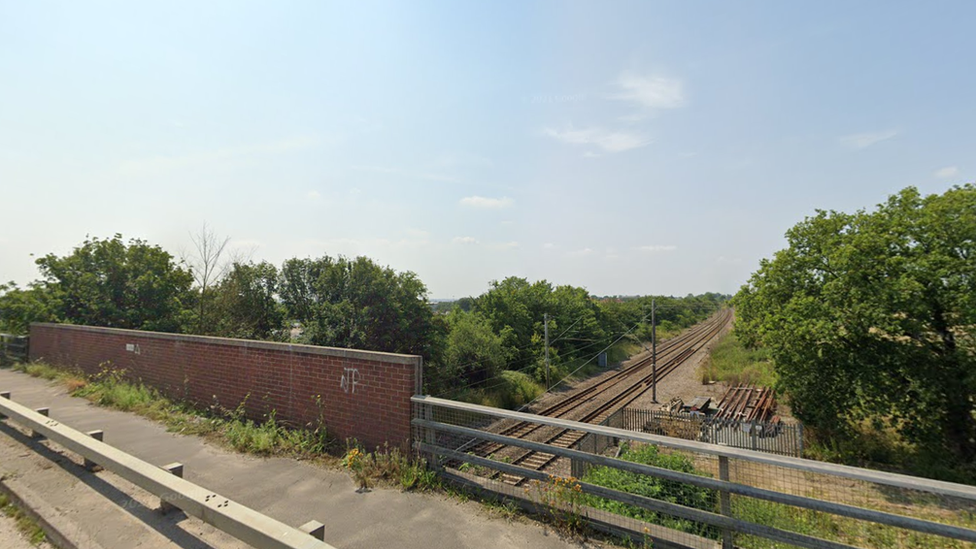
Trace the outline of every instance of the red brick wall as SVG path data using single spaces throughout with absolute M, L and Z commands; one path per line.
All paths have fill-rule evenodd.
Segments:
M 77 367 L 89 374 L 99 373 L 107 362 L 112 369 L 124 369 L 127 376 L 156 388 L 169 397 L 184 400 L 199 406 L 219 405 L 234 410 L 245 398 L 248 416 L 258 419 L 273 409 L 278 419 L 292 425 L 318 424 L 320 416 L 329 433 L 341 440 L 354 437 L 371 448 L 386 442 L 406 449 L 410 438 L 411 396 L 419 391 L 422 357 L 333 348 L 82 326 L 36 323 L 30 328 L 30 358 L 58 365 Z

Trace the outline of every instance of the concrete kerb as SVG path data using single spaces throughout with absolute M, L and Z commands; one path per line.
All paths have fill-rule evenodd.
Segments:
M 51 544 L 61 549 L 105 549 L 70 521 L 65 519 L 63 514 L 48 504 L 30 488 L 12 478 L 0 477 L 0 490 L 32 520 L 37 523 Z

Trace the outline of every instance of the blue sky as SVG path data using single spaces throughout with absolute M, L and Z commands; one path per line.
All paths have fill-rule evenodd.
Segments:
M 783 232 L 816 209 L 867 209 L 909 184 L 931 194 L 976 178 L 975 2 L 497 2 L 489 3 L 409 2 L 0 2 L 0 7 L 0 236 L 0 279 L 23 283 L 38 277 L 30 254 L 67 253 L 87 235 L 141 237 L 177 253 L 204 222 L 257 260 L 328 255 L 367 255 L 382 264 L 418 273 L 436 299 L 480 294 L 492 280 L 514 275 L 584 286 L 595 294 L 676 294 L 736 291 L 762 259 L 784 246 Z

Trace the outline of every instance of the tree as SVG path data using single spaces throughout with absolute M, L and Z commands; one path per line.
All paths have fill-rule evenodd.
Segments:
M 492 281 L 490 290 L 475 300 L 473 309 L 488 321 L 495 332 L 503 337 L 507 352 L 516 367 L 523 368 L 528 364 L 537 363 L 534 372 L 537 380 L 544 380 L 546 376 L 543 359 L 546 351 L 544 342 L 545 320 L 548 315 L 550 338 L 549 356 L 552 364 L 557 365 L 581 356 L 594 354 L 608 343 L 603 325 L 605 319 L 597 302 L 591 298 L 585 289 L 566 285 L 555 287 L 545 280 L 529 283 L 525 278 L 509 277 L 500 282 Z
M 381 267 L 365 256 L 354 259 L 324 257 L 317 259 L 293 259 L 286 261 L 282 268 L 280 290 L 281 297 L 290 318 L 300 321 L 304 328 L 303 339 L 312 344 L 421 355 L 430 358 L 433 312 L 427 304 L 427 288 L 413 272 L 398 273 L 388 267 Z
M 280 339 L 284 337 L 285 329 L 284 307 L 277 301 L 276 297 L 279 281 L 278 270 L 269 262 L 249 263 L 235 262 L 213 290 L 213 315 L 215 322 L 213 332 L 219 336 L 249 339 Z
M 58 320 L 57 315 L 60 304 L 43 284 L 31 283 L 27 289 L 22 289 L 12 282 L 5 284 L 0 284 L 0 332 L 9 332 L 15 334 L 28 334 L 30 323 L 35 322 L 53 322 Z
M 96 238 L 88 239 L 69 255 L 62 257 L 50 254 L 35 261 L 45 279 L 42 283 L 52 303 L 57 303 L 55 316 L 63 321 L 78 324 L 121 328 L 175 332 L 180 330 L 186 320 L 184 304 L 188 301 L 192 275 L 175 261 L 169 253 L 142 240 L 130 239 L 127 245 L 117 233 L 113 238 L 104 240 Z
M 447 385 L 468 387 L 479 385 L 496 376 L 506 365 L 509 353 L 503 343 L 503 337 L 493 332 L 489 323 L 481 314 L 455 309 L 447 315 L 447 333 L 443 351 L 433 373 L 435 378 L 430 385 L 439 389 L 447 389 Z
M 189 234 L 195 250 L 191 253 L 181 253 L 182 259 L 189 267 L 198 290 L 197 303 L 195 309 L 197 316 L 195 323 L 194 332 L 200 334 L 212 333 L 215 323 L 211 316 L 211 303 L 213 299 L 213 288 L 226 273 L 227 267 L 220 262 L 230 237 L 220 237 L 204 223 L 199 234 Z
M 766 260 L 736 296 L 737 332 L 746 344 L 769 347 L 782 385 L 799 417 L 833 437 L 852 437 L 852 427 L 862 421 L 893 427 L 908 440 L 966 462 L 976 458 L 976 295 L 976 187 L 967 184 L 940 195 L 921 196 L 915 188 L 907 188 L 871 212 L 844 213 L 821 211 L 787 231 L 788 248 L 777 252 L 772 260 Z

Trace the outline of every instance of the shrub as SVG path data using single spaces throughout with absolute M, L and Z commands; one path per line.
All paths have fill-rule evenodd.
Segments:
M 632 494 L 703 510 L 712 511 L 716 510 L 717 492 L 687 484 L 629 472 L 609 467 L 594 467 L 582 478 L 585 482 Z M 644 521 L 691 533 L 717 538 L 718 532 L 712 527 L 691 521 L 657 513 L 637 506 L 588 495 L 587 502 L 590 506 Z M 701 476 L 710 476 L 694 468 L 693 462 L 683 455 L 662 453 L 656 445 L 626 446 L 622 448 L 621 459 Z

